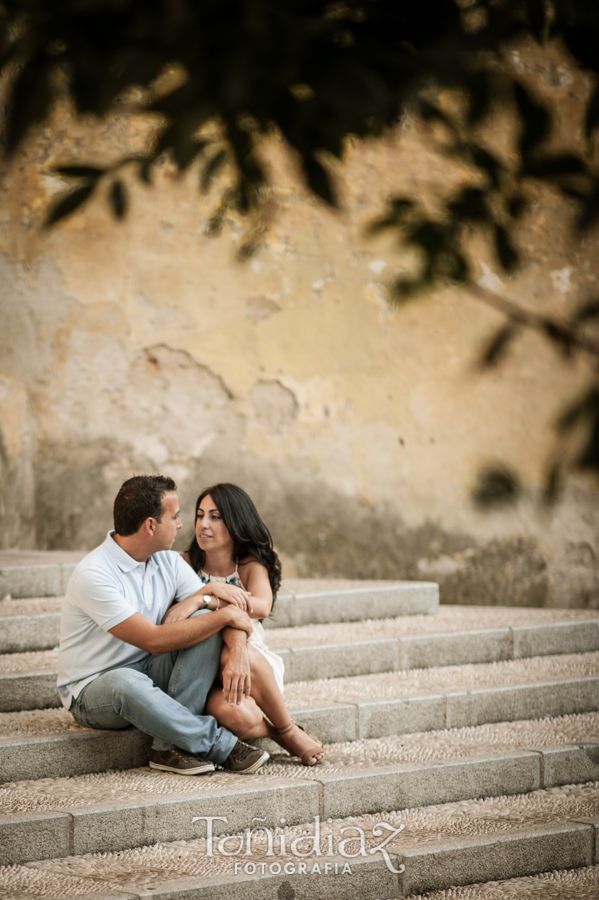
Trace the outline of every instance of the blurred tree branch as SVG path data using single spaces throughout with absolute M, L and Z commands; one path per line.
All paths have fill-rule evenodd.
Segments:
M 393 291 L 399 304 L 451 282 L 507 317 L 480 357 L 482 368 L 499 364 L 522 327 L 540 331 L 562 354 L 599 356 L 599 342 L 585 330 L 598 317 L 599 299 L 586 299 L 574 315 L 563 319 L 531 312 L 479 285 L 464 241 L 465 227 L 485 238 L 502 270 L 513 273 L 521 263 L 515 232 L 527 206 L 527 185 L 534 181 L 547 185 L 575 204 L 577 233 L 586 234 L 599 221 L 599 179 L 595 145 L 599 119 L 599 2 L 590 0 L 371 0 L 137 0 L 0 0 L 0 71 L 3 108 L 2 161 L 9 162 L 35 127 L 47 122 L 58 97 L 70 100 L 78 116 L 107 117 L 120 105 L 121 115 L 154 115 L 156 124 L 144 152 L 102 166 L 77 160 L 58 167 L 59 174 L 73 180 L 73 188 L 54 202 L 46 218 L 50 227 L 81 208 L 107 182 L 109 206 L 117 220 L 128 214 L 129 196 L 121 171 L 131 167 L 143 182 L 151 183 L 153 170 L 167 154 L 178 171 L 196 170 L 199 190 L 205 191 L 224 167 L 233 174 L 209 228 L 217 234 L 226 208 L 259 215 L 242 255 L 254 253 L 265 226 L 258 213 L 268 207 L 268 178 L 257 149 L 260 138 L 276 130 L 297 155 L 310 190 L 333 207 L 339 202 L 326 158 L 341 159 L 346 137 L 376 138 L 395 126 L 405 109 L 445 135 L 441 152 L 471 168 L 472 182 L 444 200 L 439 215 L 431 216 L 411 197 L 397 197 L 370 230 L 394 229 L 403 245 L 416 250 L 423 264 L 416 275 L 398 280 Z M 555 153 L 551 147 L 552 103 L 535 96 L 522 76 L 505 62 L 510 48 L 527 39 L 542 47 L 556 40 L 591 84 L 578 151 Z M 559 420 L 560 435 L 584 434 L 577 453 L 556 458 L 547 477 L 547 494 L 554 497 L 567 469 L 599 471 L 599 389 L 597 380 Z M 502 104 L 517 124 L 518 140 L 513 159 L 506 164 L 477 138 L 494 105 Z M 519 480 L 505 469 L 494 469 L 474 492 L 486 505 L 518 495 Z M 439 98 L 448 93 L 460 97 L 460 111 L 450 115 Z

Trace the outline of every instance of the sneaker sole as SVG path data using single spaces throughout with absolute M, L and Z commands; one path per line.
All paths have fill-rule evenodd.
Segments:
M 263 750 L 262 756 L 257 760 L 250 766 L 246 768 L 242 769 L 224 769 L 234 774 L 252 774 L 256 772 L 270 757 L 269 753 Z
M 170 772 L 180 775 L 189 776 L 211 773 L 215 771 L 215 766 L 211 763 L 203 763 L 203 764 L 192 768 L 180 769 L 163 764 L 157 763 L 150 761 L 148 766 L 153 769 Z

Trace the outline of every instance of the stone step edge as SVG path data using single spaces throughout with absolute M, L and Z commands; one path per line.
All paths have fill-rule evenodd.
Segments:
M 384 618 L 400 615 L 424 614 L 433 616 L 439 609 L 439 586 L 433 582 L 404 582 L 396 581 L 383 585 L 332 589 L 324 591 L 310 591 L 281 594 L 277 599 L 273 615 L 264 621 L 265 628 L 291 627 L 304 624 L 355 621 L 364 619 L 366 610 L 368 618 Z M 56 574 L 55 581 L 50 585 L 45 582 L 35 585 L 36 589 L 24 587 L 11 591 L 2 573 L 10 570 L 0 570 L 0 597 L 10 594 L 16 598 L 59 596 L 65 592 L 56 588 L 58 584 L 62 586 L 65 576 Z M 31 567 L 42 569 L 51 567 Z M 63 569 L 69 568 L 65 563 Z
M 293 718 L 308 731 L 315 733 L 326 743 L 336 743 L 418 732 L 425 732 L 503 722 L 594 712 L 599 709 L 599 675 L 579 678 L 553 680 L 531 684 L 485 687 L 443 694 L 422 694 L 401 698 L 339 703 L 309 708 L 289 708 Z M 49 777 L 63 777 L 117 769 L 133 768 L 147 764 L 151 738 L 133 728 L 117 731 L 90 731 L 53 735 L 9 735 L 0 737 L 0 783 Z
M 571 818 L 552 824 L 526 826 L 515 833 L 496 832 L 458 840 L 442 837 L 427 847 L 402 846 L 400 842 L 388 845 L 388 864 L 377 856 L 373 858 L 321 857 L 304 860 L 284 859 L 256 863 L 256 872 L 245 873 L 244 866 L 252 864 L 253 860 L 244 860 L 236 874 L 205 876 L 184 875 L 152 886 L 151 896 L 173 900 L 262 900 L 266 897 L 293 898 L 304 900 L 375 900 L 381 897 L 407 897 L 427 891 L 443 890 L 451 886 L 490 882 L 564 870 L 582 868 L 596 864 L 597 820 Z M 100 900 L 146 900 L 149 894 L 146 888 L 140 889 L 132 882 L 122 882 L 122 888 L 115 892 L 90 893 L 84 896 Z M 65 894 L 14 892 L 14 897 L 50 900 L 62 900 Z
M 286 683 L 318 679 L 428 668 L 433 658 L 435 668 L 444 666 L 495 662 L 569 653 L 581 653 L 599 650 L 599 620 L 590 619 L 577 622 L 550 623 L 448 632 L 299 647 L 273 649 L 285 662 Z
M 234 834 L 251 825 L 258 814 L 266 827 L 277 827 L 283 816 L 289 826 L 309 822 L 315 817 L 339 819 L 384 811 L 423 807 L 476 798 L 513 795 L 599 779 L 599 743 L 585 743 L 453 758 L 422 763 L 404 763 L 340 773 L 311 770 L 311 779 L 276 778 L 269 784 L 266 778 L 252 778 L 250 784 L 216 785 L 214 790 L 192 797 L 149 799 L 137 802 L 94 803 L 67 811 L 41 811 L 0 815 L 0 866 L 100 852 L 116 851 L 175 840 L 191 840 L 205 835 L 193 819 L 209 817 L 225 817 L 213 822 L 214 834 Z
M 542 656 L 599 651 L 599 619 L 490 628 L 397 637 L 272 649 L 283 659 L 285 666 L 285 683 L 335 677 L 347 677 L 430 667 L 431 658 L 435 660 L 434 667 L 506 661 Z M 0 616 L 0 653 L 27 652 L 28 648 L 18 644 L 16 628 L 11 634 L 11 624 L 3 620 L 17 617 Z M 31 623 L 30 617 L 20 617 L 28 629 Z M 59 636 L 52 634 L 50 643 L 54 646 Z M 23 675 L 40 675 L 39 671 Z

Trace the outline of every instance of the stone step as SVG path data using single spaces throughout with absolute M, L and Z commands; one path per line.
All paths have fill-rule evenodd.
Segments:
M 269 646 L 284 659 L 286 682 L 310 680 L 320 677 L 338 677 L 427 667 L 434 661 L 435 666 L 490 662 L 553 654 L 585 652 L 599 649 L 599 612 L 556 610 L 514 610 L 510 608 L 441 606 L 436 616 L 415 615 L 353 623 L 342 623 L 273 629 L 269 633 Z M 25 600 L 0 602 L 0 649 L 11 654 L 40 650 L 40 644 L 55 646 L 58 641 L 58 621 L 50 621 L 52 613 L 45 609 L 51 601 Z M 0 656 L 0 676 L 11 671 L 11 666 L 24 674 L 36 664 L 44 672 L 55 672 L 55 656 L 39 654 L 28 658 Z M 36 688 L 39 692 L 33 706 L 0 706 L 1 711 L 23 708 L 45 708 L 48 704 L 47 690 L 51 690 L 51 679 L 46 675 Z M 32 607 L 27 615 L 19 615 L 12 610 L 22 604 Z
M 44 597 L 64 594 L 69 577 L 79 561 L 86 555 L 86 551 L 46 551 L 8 550 L 0 551 L 0 598 L 9 595 L 14 598 L 29 597 Z
M 41 852 L 53 842 L 56 856 L 0 869 L 0 896 L 75 896 L 132 897 L 207 898 L 307 899 L 403 897 L 465 884 L 596 865 L 599 820 L 599 784 L 539 787 L 515 796 L 493 794 L 483 783 L 482 771 L 489 773 L 497 790 L 509 755 L 494 758 L 450 760 L 394 774 L 396 788 L 384 796 L 386 803 L 376 813 L 347 817 L 325 816 L 331 780 L 320 776 L 323 794 L 319 801 L 315 783 L 306 784 L 296 797 L 303 792 L 301 812 L 319 808 L 301 823 L 296 822 L 299 809 L 286 802 L 280 783 L 271 787 L 279 791 L 280 805 L 265 804 L 254 784 L 242 788 L 246 814 L 259 813 L 261 830 L 256 829 L 255 816 L 241 822 L 231 791 L 225 787 L 220 807 L 212 806 L 213 786 L 206 787 L 204 805 L 189 798 L 184 809 L 179 800 L 153 801 L 154 811 L 131 821 L 138 834 L 165 835 L 159 842 L 133 849 L 110 850 L 107 846 L 83 856 L 76 848 L 92 846 L 103 836 L 107 845 L 127 836 L 122 825 L 114 831 L 116 811 L 126 817 L 119 803 L 98 810 L 88 834 L 91 844 L 83 843 L 83 824 L 91 809 L 78 805 L 70 812 L 20 814 L 2 845 L 4 854 L 18 858 L 27 843 L 33 851 L 36 828 Z M 408 790 L 401 786 L 403 774 L 415 788 L 419 798 L 431 796 L 435 788 L 422 789 L 423 783 L 436 783 L 439 796 L 448 785 L 450 798 L 460 794 L 469 776 L 471 791 L 483 786 L 476 799 L 450 800 L 432 805 L 402 804 Z M 515 772 L 521 777 L 530 756 L 540 759 L 539 753 L 513 754 Z M 214 838 L 207 840 L 207 817 L 223 816 L 213 823 Z M 562 746 L 563 757 L 583 750 Z M 244 828 L 255 828 L 247 843 L 247 833 L 235 838 Z M 552 751 L 543 747 L 540 753 L 549 759 Z M 395 810 L 383 811 L 393 802 L 399 802 Z M 251 782 L 268 780 L 262 776 L 253 776 Z M 105 832 L 101 827 L 102 820 L 109 822 Z M 225 777 L 216 774 L 209 783 Z M 367 773 L 376 786 L 374 773 Z
M 517 898 L 521 900 L 596 900 L 599 896 L 599 865 L 570 869 L 552 870 L 541 874 L 510 878 L 481 883 L 471 884 L 464 887 L 452 887 L 446 890 L 438 890 L 410 895 L 412 900 L 513 900 Z
M 24 862 L 63 855 L 118 850 L 175 838 L 188 841 L 199 834 L 193 816 L 227 816 L 227 825 L 218 828 L 221 834 L 235 832 L 248 826 L 255 815 L 267 816 L 266 825 L 275 827 L 282 816 L 290 826 L 308 821 L 314 816 L 340 818 L 378 812 L 387 809 L 405 809 L 484 797 L 517 794 L 599 778 L 599 744 L 596 740 L 599 714 L 569 718 L 562 734 L 556 721 L 549 727 L 530 722 L 469 730 L 468 734 L 451 732 L 414 735 L 406 748 L 398 737 L 329 746 L 326 763 L 307 769 L 280 750 L 255 777 L 219 772 L 211 777 L 186 778 L 145 768 L 90 776 L 21 781 L 0 787 L 0 863 L 4 865 Z M 577 736 L 576 744 L 566 739 L 568 732 Z
M 586 653 L 475 665 L 371 675 L 293 684 L 286 689 L 286 702 L 294 718 L 307 729 L 328 742 L 351 741 L 424 731 L 595 711 L 599 709 L 599 653 Z M 108 732 L 79 728 L 66 710 L 37 710 L 0 714 L 0 780 L 6 781 L 103 771 L 109 768 L 130 768 L 147 762 L 149 739 L 133 729 Z M 21 676 L 12 676 L 16 684 Z
M 273 629 L 268 634 L 269 647 L 279 654 L 285 661 L 285 682 L 290 682 L 421 668 L 491 662 L 565 653 L 576 653 L 599 650 L 599 612 L 576 611 L 574 616 L 563 610 L 519 610 L 524 615 L 516 616 L 513 609 L 494 607 L 462 607 L 441 605 L 436 617 L 416 616 L 342 624 Z
M 273 613 L 264 623 L 266 628 L 305 626 L 312 623 L 357 622 L 363 619 L 366 608 L 370 619 L 384 619 L 397 616 L 427 616 L 436 614 L 439 607 L 439 593 L 437 584 L 421 582 L 354 581 L 298 579 L 284 582 Z M 0 571 L 0 611 L 0 653 L 8 653 L 51 648 L 58 643 L 62 597 L 49 595 L 40 590 L 30 595 L 31 599 L 17 599 L 20 595 L 2 591 L 2 570 Z

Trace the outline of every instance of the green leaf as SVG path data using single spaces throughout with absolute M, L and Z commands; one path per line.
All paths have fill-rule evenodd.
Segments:
M 84 165 L 68 165 L 56 167 L 54 170 L 59 174 L 70 177 L 75 177 L 84 178 L 92 180 L 97 180 L 105 173 L 105 169 L 97 167 Z
M 515 503 L 521 494 L 521 485 L 517 474 L 504 465 L 493 465 L 485 468 L 479 473 L 476 485 L 472 492 L 472 498 L 475 505 L 482 509 L 490 509 L 494 507 L 501 507 Z
M 589 470 L 599 472 L 599 397 L 596 397 L 595 405 L 590 414 L 592 422 L 592 426 L 586 442 L 584 446 L 577 462 L 578 466 L 581 470 Z
M 482 352 L 479 362 L 479 368 L 486 369 L 496 367 L 504 358 L 510 345 L 515 337 L 519 333 L 519 329 L 513 322 L 508 322 L 499 328 L 493 335 Z
M 511 238 L 506 229 L 496 224 L 495 231 L 495 245 L 497 256 L 504 270 L 510 272 L 514 270 L 519 264 L 519 255 L 513 245 Z
M 33 59 L 27 61 L 17 76 L 8 98 L 5 115 L 6 125 L 6 151 L 10 157 L 32 127 L 46 118 L 52 101 L 51 72 L 53 68 L 41 50 Z
M 549 115 L 545 109 L 520 83 L 515 82 L 515 98 L 519 110 L 522 127 L 520 141 L 520 150 L 523 157 L 527 155 L 545 139 L 548 135 L 550 123 Z
M 586 418 L 593 415 L 599 403 L 599 390 L 593 387 L 578 400 L 567 408 L 558 419 L 556 425 L 558 432 L 563 434 L 570 431 Z
M 544 322 L 544 330 L 549 339 L 559 346 L 559 349 L 563 351 L 564 355 L 568 357 L 572 355 L 573 346 L 571 337 L 567 331 L 559 322 L 547 318 Z
M 598 83 L 588 104 L 587 109 L 585 127 L 586 135 L 589 139 L 593 131 L 599 124 L 599 85 Z
M 552 155 L 530 156 L 526 159 L 523 170 L 525 174 L 540 178 L 549 178 L 556 176 L 574 174 L 578 174 L 587 170 L 584 161 L 580 158 L 571 154 L 563 154 L 561 155 Z
M 501 163 L 495 157 L 482 147 L 474 145 L 471 148 L 472 157 L 476 165 L 480 168 L 486 171 L 494 187 L 499 188 L 500 184 L 500 176 L 504 169 Z
M 174 142 L 172 149 L 173 157 L 180 171 L 186 171 L 199 154 L 200 156 L 204 150 L 211 142 L 206 139 L 199 139 L 184 137 Z
M 394 301 L 396 305 L 402 305 L 407 301 L 411 300 L 431 289 L 433 284 L 432 280 L 428 275 L 424 275 L 419 278 L 410 279 L 408 278 L 400 278 L 395 281 L 392 287 Z
M 597 180 L 593 189 L 586 197 L 583 210 L 577 221 L 577 227 L 579 231 L 583 233 L 589 230 L 599 219 L 599 180 Z
M 200 182 L 200 189 L 202 193 L 206 193 L 214 179 L 227 160 L 228 156 L 226 149 L 221 149 L 214 155 L 210 159 L 206 164 L 201 175 Z
M 314 159 L 310 157 L 304 159 L 304 167 L 308 180 L 311 189 L 329 205 L 333 207 L 337 207 L 338 203 L 333 185 L 328 174 L 320 163 Z
M 574 315 L 571 320 L 572 327 L 579 327 L 595 319 L 599 319 L 599 299 L 592 299 L 581 306 Z
M 425 100 L 421 100 L 419 104 L 419 110 L 422 117 L 425 121 L 436 121 L 445 125 L 453 134 L 457 134 L 457 130 L 454 122 L 450 116 L 433 104 Z
M 481 71 L 477 73 L 477 77 L 471 80 L 469 84 L 468 111 L 468 121 L 470 125 L 475 125 L 482 121 L 489 111 L 491 100 L 491 86 L 489 77 L 487 73 Z
M 138 173 L 140 178 L 144 183 L 149 185 L 152 184 L 152 180 L 151 175 L 152 167 L 155 161 L 155 156 L 148 156 L 139 163 Z
M 489 219 L 489 213 L 487 205 L 485 192 L 477 188 L 466 188 L 457 199 L 451 202 L 448 206 L 448 210 L 452 217 L 460 221 L 485 221 Z
M 48 227 L 65 218 L 78 209 L 90 196 L 94 190 L 96 185 L 93 183 L 78 188 L 69 194 L 63 197 L 51 206 L 45 221 L 44 226 Z
M 526 197 L 520 193 L 515 193 L 509 200 L 507 206 L 509 214 L 513 219 L 519 219 L 523 214 L 527 205 Z
M 116 218 L 122 220 L 126 213 L 128 205 L 128 199 L 126 190 L 121 180 L 115 180 L 111 186 L 109 194 L 109 200 L 112 211 Z

